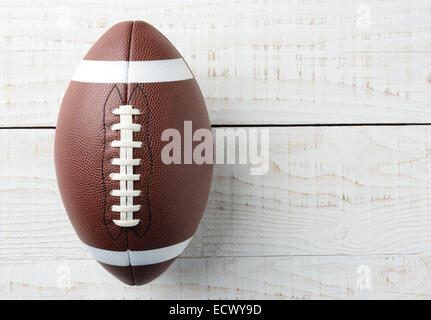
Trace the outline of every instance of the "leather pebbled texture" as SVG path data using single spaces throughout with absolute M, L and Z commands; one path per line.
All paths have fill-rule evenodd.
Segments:
M 88 83 L 72 81 L 65 94 L 58 118 L 55 141 L 55 160 L 57 177 L 63 202 L 71 222 L 81 240 L 89 246 L 112 251 L 137 251 L 161 248 L 179 243 L 193 236 L 199 224 L 207 202 L 212 176 L 212 164 L 199 165 L 195 164 L 166 165 L 161 162 L 161 151 L 166 142 L 161 142 L 161 133 L 168 128 L 175 128 L 183 134 L 184 121 L 191 120 L 194 129 L 211 128 L 204 100 L 195 78 L 187 80 L 155 83 Z M 141 221 L 135 228 L 118 227 L 113 222 L 120 214 L 111 210 L 111 205 L 119 205 L 119 197 L 110 196 L 110 190 L 119 189 L 119 182 L 110 179 L 108 174 L 119 172 L 119 167 L 112 164 L 111 159 L 119 157 L 119 148 L 111 147 L 110 142 L 120 139 L 120 132 L 109 129 L 112 124 L 119 123 L 119 116 L 111 113 L 122 104 L 130 104 L 142 113 L 133 117 L 133 122 L 143 125 L 141 131 L 133 134 L 133 141 L 142 141 L 142 147 L 134 150 L 133 158 L 142 159 L 141 165 L 134 167 L 134 173 L 140 174 L 140 180 L 134 182 L 134 189 L 143 191 L 140 196 L 134 198 L 134 204 L 141 204 L 141 210 L 134 213 L 134 218 Z M 168 40 L 149 24 L 138 21 L 120 23 L 111 28 L 94 45 L 85 57 L 86 60 L 127 61 L 161 60 L 182 57 Z M 172 263 L 173 259 L 168 261 L 148 266 L 121 267 L 104 265 L 106 269 L 126 284 L 135 285 L 147 283 L 159 275 Z

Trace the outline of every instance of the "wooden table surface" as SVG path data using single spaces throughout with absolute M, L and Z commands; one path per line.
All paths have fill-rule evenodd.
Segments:
M 0 298 L 117 299 L 223 298 L 304 299 L 431 299 L 431 0 L 361 2 L 345 0 L 267 1 L 148 0 L 144 1 L 71 0 L 51 1 L 0 0 L 0 182 Z M 270 132 L 270 170 L 263 176 L 250 176 L 248 165 L 216 165 L 209 203 L 201 224 L 191 244 L 166 273 L 147 287 L 127 287 L 105 272 L 83 248 L 69 222 L 59 197 L 53 164 L 53 143 L 57 113 L 66 87 L 78 62 L 96 39 L 111 25 L 128 19 L 148 21 L 164 33 L 185 57 L 201 86 L 213 125 L 217 127 L 266 127 Z

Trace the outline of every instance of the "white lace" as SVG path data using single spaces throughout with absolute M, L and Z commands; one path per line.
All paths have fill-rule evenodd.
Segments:
M 140 115 L 139 110 L 135 109 L 130 105 L 122 105 L 118 108 L 113 110 L 113 114 L 120 115 L 120 123 L 111 126 L 111 130 L 120 130 L 120 140 L 112 141 L 111 146 L 120 148 L 120 158 L 111 159 L 111 163 L 120 167 L 120 173 L 110 173 L 110 178 L 116 181 L 120 181 L 120 190 L 113 190 L 110 192 L 112 196 L 120 197 L 120 205 L 113 205 L 111 209 L 115 212 L 120 212 L 120 220 L 112 220 L 116 225 L 122 227 L 131 227 L 135 226 L 139 223 L 140 219 L 133 219 L 133 212 L 139 211 L 141 206 L 133 204 L 133 198 L 141 194 L 141 190 L 134 190 L 134 181 L 140 180 L 140 174 L 133 174 L 133 166 L 140 165 L 140 159 L 133 159 L 133 148 L 140 148 L 143 143 L 133 141 L 133 132 L 141 131 L 141 125 L 133 123 L 133 115 Z

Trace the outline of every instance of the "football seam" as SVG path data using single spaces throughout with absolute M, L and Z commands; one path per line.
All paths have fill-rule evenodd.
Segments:
M 148 98 L 146 93 L 144 89 L 137 83 L 131 94 L 130 99 L 127 103 L 130 103 L 136 93 L 136 89 L 139 89 L 143 95 L 145 99 L 145 103 L 147 115 L 145 124 L 146 126 L 145 130 L 146 144 L 148 149 L 150 165 L 148 177 L 145 186 L 146 205 L 147 211 L 148 220 L 147 225 L 145 229 L 141 235 L 138 234 L 135 227 L 131 229 L 137 238 L 143 238 L 146 234 L 151 226 L 152 220 L 152 214 L 150 204 L 150 191 L 151 181 L 153 173 L 153 154 L 151 146 L 150 135 L 149 131 L 150 119 L 150 108 Z
M 130 58 L 132 43 L 133 31 L 135 23 L 136 22 L 132 21 L 132 25 L 130 29 L 129 44 L 127 62 L 128 60 L 127 77 L 127 87 L 126 92 L 125 101 L 131 100 L 133 96 L 133 91 L 129 100 L 128 98 L 129 83 L 130 65 Z M 131 264 L 131 259 L 129 249 L 130 251 L 129 245 L 129 241 L 128 237 L 129 233 L 127 229 L 126 231 L 126 244 L 128 255 L 130 272 L 133 280 L 133 285 L 137 284 L 136 283 L 136 279 Z M 133 132 L 132 135 L 133 137 Z

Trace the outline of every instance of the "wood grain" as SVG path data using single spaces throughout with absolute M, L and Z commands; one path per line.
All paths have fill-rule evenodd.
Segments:
M 0 159 L 0 299 L 59 299 L 255 299 L 431 299 L 431 125 L 431 117 L 431 0 L 414 1 L 386 0 L 362 3 L 354 0 L 302 1 L 148 0 L 143 2 L 106 0 L 12 1 L 0 0 Z M 216 165 L 210 198 L 203 220 L 191 244 L 167 272 L 149 286 L 135 288 L 125 286 L 105 272 L 83 248 L 68 220 L 57 189 L 53 160 L 54 129 L 33 129 L 55 126 L 59 105 L 75 66 L 94 41 L 113 24 L 128 19 L 148 21 L 166 35 L 185 57 L 201 86 L 213 125 L 269 125 L 270 135 L 269 172 L 262 176 L 250 176 L 250 165 Z M 364 289 L 359 287 L 364 271 L 369 281 Z M 313 126 L 316 124 L 340 124 L 344 126 Z
M 110 1 L 92 0 L 30 1 L 0 1 L 0 127 L 54 126 L 62 96 L 77 63 L 91 45 L 109 26 L 126 19 L 143 19 L 153 24 L 165 34 L 184 55 L 201 85 L 213 124 L 371 123 L 431 123 L 431 1 L 382 1 L 362 4 L 352 0 L 308 1 L 197 1 Z
M 177 259 L 167 272 L 146 287 L 129 287 L 121 283 L 108 274 L 93 260 L 77 260 L 0 263 L 0 296 L 4 299 L 163 299 L 389 299 L 431 299 L 431 280 L 430 275 L 431 255 L 408 255 L 404 256 L 324 256 L 269 257 L 253 258 L 249 257 L 233 258 L 199 258 Z M 364 276 L 370 281 L 368 286 L 359 286 Z
M 196 235 L 183 257 L 225 257 L 315 255 L 357 255 L 412 254 L 429 252 L 431 245 L 431 170 L 430 154 L 431 128 L 427 126 L 411 126 L 397 127 L 380 127 L 270 128 L 270 171 L 264 176 L 251 176 L 249 165 L 216 165 L 207 211 Z M 5 130 L 1 131 L 0 148 L 6 151 L 0 155 L 0 176 L 0 261 L 79 259 L 88 258 L 66 217 L 56 185 L 52 151 L 54 130 Z

